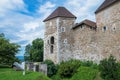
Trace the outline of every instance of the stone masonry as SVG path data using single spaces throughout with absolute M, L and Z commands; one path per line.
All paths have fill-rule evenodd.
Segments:
M 95 13 L 96 17 L 96 27 L 91 25 L 90 23 L 79 23 L 78 27 L 74 29 L 72 29 L 76 26 L 75 21 L 76 17 L 65 8 L 63 7 L 59 7 L 49 16 L 44 20 L 45 24 L 45 28 L 44 47 L 44 60 L 49 59 L 53 61 L 55 63 L 60 63 L 61 61 L 65 61 L 71 59 L 90 60 L 91 60 L 97 63 L 104 58 L 107 58 L 111 54 L 115 56 L 117 60 L 120 60 L 120 7 L 120 1 L 118 0 L 106 0 L 103 2 L 105 3 L 101 5 Z M 110 4 L 105 4 L 108 3 Z M 113 2 L 110 2 L 111 1 Z

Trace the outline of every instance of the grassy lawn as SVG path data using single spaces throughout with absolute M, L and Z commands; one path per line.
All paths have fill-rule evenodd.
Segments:
M 0 68 L 0 80 L 50 80 L 48 77 L 39 72 L 35 72 L 27 71 L 25 76 L 24 74 L 23 76 L 23 72 L 21 71 L 16 71 L 10 68 Z
M 81 66 L 80 68 L 79 66 L 78 72 L 77 70 L 77 74 L 76 72 L 71 78 L 64 78 L 62 79 L 58 76 L 60 75 L 55 75 L 53 79 L 53 80 L 104 80 L 102 79 L 101 79 L 100 74 L 100 72 L 96 69 L 95 69 L 88 67 Z

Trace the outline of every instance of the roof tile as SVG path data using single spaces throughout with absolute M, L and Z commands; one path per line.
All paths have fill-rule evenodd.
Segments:
M 84 24 L 85 24 L 96 29 L 96 23 L 92 21 L 86 19 L 86 20 L 83 21 L 75 25 L 73 28 L 74 29 Z
M 63 17 L 72 18 L 76 18 L 76 16 L 75 16 L 64 7 L 58 7 L 55 11 L 50 14 L 43 22 L 44 22 L 57 17 Z

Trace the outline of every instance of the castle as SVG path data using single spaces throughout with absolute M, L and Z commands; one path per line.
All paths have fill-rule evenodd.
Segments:
M 53 61 L 55 63 L 60 63 L 61 61 L 65 61 L 71 59 L 89 60 L 93 61 L 97 63 L 101 60 L 108 57 L 111 54 L 115 56 L 117 60 L 120 60 L 120 0 L 105 0 L 102 4 L 95 12 L 96 18 L 96 22 L 95 22 L 88 20 L 87 19 L 79 23 L 75 23 L 76 17 L 64 7 L 59 7 L 51 14 L 44 20 L 45 25 L 44 44 L 44 60 L 48 59 Z

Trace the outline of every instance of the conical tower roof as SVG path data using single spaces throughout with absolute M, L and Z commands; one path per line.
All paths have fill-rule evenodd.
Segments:
M 76 16 L 75 16 L 69 11 L 64 7 L 59 7 L 49 15 L 43 22 L 44 22 L 57 17 L 61 17 L 72 18 L 76 18 Z

